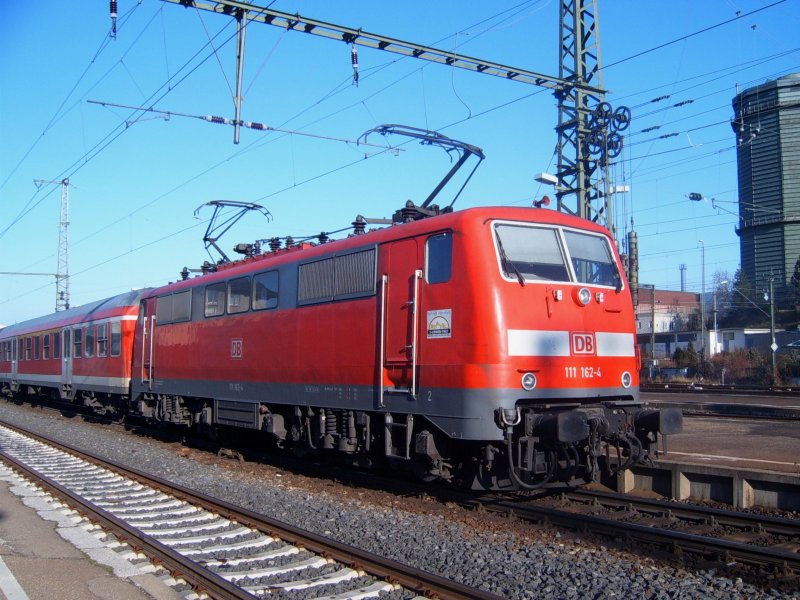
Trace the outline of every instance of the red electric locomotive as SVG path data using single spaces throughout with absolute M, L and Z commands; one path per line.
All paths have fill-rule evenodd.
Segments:
M 647 409 L 640 401 L 633 306 L 613 240 L 605 229 L 586 220 L 537 208 L 477 208 L 456 212 L 430 204 L 434 196 L 471 154 L 483 158 L 480 149 L 428 131 L 400 126 L 380 126 L 377 133 L 400 133 L 459 153 L 462 157 L 420 208 L 410 202 L 396 214 L 392 226 L 366 233 L 364 218 L 356 219 L 354 235 L 334 242 L 271 244 L 270 252 L 251 251 L 246 259 L 212 266 L 210 272 L 156 289 L 127 294 L 0 330 L 0 385 L 7 394 L 21 389 L 110 407 L 120 403 L 132 414 L 212 432 L 224 427 L 255 430 L 298 454 L 330 451 L 359 464 L 380 462 L 407 469 L 424 478 L 450 480 L 479 489 L 533 489 L 555 482 L 598 479 L 602 468 L 623 469 L 648 459 L 659 435 L 681 430 L 680 411 Z M 205 240 L 218 248 L 208 232 Z
M 608 231 L 583 219 L 541 209 L 496 207 L 445 213 L 328 243 L 295 245 L 220 266 L 217 271 L 150 291 L 143 296 L 133 352 L 132 409 L 138 414 L 168 422 L 201 427 L 231 426 L 264 431 L 280 445 L 304 452 L 330 450 L 359 459 L 383 459 L 429 478 L 455 479 L 473 487 L 493 489 L 538 487 L 556 481 L 596 478 L 610 447 L 620 468 L 645 460 L 658 435 L 680 430 L 680 413 L 643 409 L 638 395 L 638 366 L 632 302 Z

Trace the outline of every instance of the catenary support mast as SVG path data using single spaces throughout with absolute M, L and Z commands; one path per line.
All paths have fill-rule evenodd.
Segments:
M 56 282 L 56 295 L 55 312 L 70 308 L 69 261 L 69 191 L 70 183 L 68 178 L 58 181 L 34 180 L 34 184 L 39 188 L 47 184 L 60 184 L 61 190 L 57 268 L 55 276 Z
M 589 146 L 592 115 L 604 98 L 600 68 L 600 40 L 595 0 L 572 0 L 561 2 L 560 15 L 560 78 L 577 84 L 557 92 L 559 116 L 557 130 L 558 178 L 561 189 L 556 190 L 558 210 L 596 221 L 611 223 L 609 208 L 604 201 L 606 196 L 598 192 L 601 177 L 595 177 L 599 162 L 590 155 Z M 594 90 L 586 89 L 590 85 Z
M 241 121 L 241 98 L 240 89 L 244 55 L 244 28 L 251 21 L 393 53 L 520 82 L 552 89 L 558 98 L 558 185 L 557 194 L 559 210 L 611 226 L 608 190 L 603 187 L 604 178 L 598 166 L 606 160 L 593 157 L 590 148 L 590 134 L 597 124 L 592 118 L 605 96 L 600 75 L 600 42 L 597 17 L 596 0 L 563 0 L 560 4 L 560 73 L 557 77 L 397 39 L 352 28 L 275 10 L 236 0 L 163 0 L 191 8 L 232 16 L 239 22 L 237 61 L 237 92 L 234 100 L 237 123 Z M 238 143 L 238 127 L 235 128 L 235 142 Z

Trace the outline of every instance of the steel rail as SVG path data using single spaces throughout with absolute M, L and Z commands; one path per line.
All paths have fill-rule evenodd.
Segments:
M 800 521 L 785 518 L 738 511 L 732 511 L 711 507 L 644 498 L 640 498 L 622 494 L 588 490 L 571 490 L 561 495 L 568 497 L 593 500 L 600 505 L 622 509 L 632 509 L 642 513 L 663 516 L 674 516 L 682 519 L 752 530 L 779 535 L 800 536 Z
M 195 590 L 204 592 L 213 598 L 250 600 L 255 597 L 246 591 L 182 555 L 148 535 L 138 530 L 96 505 L 14 458 L 0 451 L 0 460 L 19 472 L 52 495 L 58 497 L 80 513 L 127 543 L 136 550 L 145 554 L 154 562 L 163 566 L 171 573 L 187 581 Z
M 660 384 L 652 383 L 641 383 L 640 392 L 672 394 L 681 393 L 719 395 L 726 395 L 748 393 L 753 393 L 766 396 L 787 397 L 800 397 L 800 386 L 764 386 L 716 384 L 664 383 Z
M 403 587 L 420 594 L 445 600 L 459 600 L 467 598 L 478 600 L 500 600 L 501 597 L 381 556 L 350 546 L 204 494 L 133 468 L 110 461 L 60 442 L 55 441 L 21 427 L 0 420 L 0 424 L 15 431 L 146 485 L 250 527 L 272 535 L 292 544 L 301 545 L 310 551 L 375 577 Z M 249 594 L 245 596 L 229 596 L 248 598 L 253 597 Z
M 595 516 L 582 515 L 567 511 L 506 501 L 502 501 L 483 508 L 513 515 L 526 520 L 549 523 L 565 528 L 655 545 L 664 546 L 707 557 L 712 556 L 727 562 L 738 561 L 745 564 L 770 567 L 800 574 L 800 553 L 777 550 L 770 548 L 749 545 L 744 543 L 631 523 Z

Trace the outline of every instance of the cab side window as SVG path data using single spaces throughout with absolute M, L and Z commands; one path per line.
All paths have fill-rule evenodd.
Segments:
M 452 273 L 452 234 L 448 231 L 428 238 L 426 245 L 426 281 L 431 284 L 444 283 L 450 280 Z

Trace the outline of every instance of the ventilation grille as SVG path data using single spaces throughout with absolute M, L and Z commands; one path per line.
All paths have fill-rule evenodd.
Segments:
M 376 248 L 336 256 L 305 264 L 299 265 L 298 304 L 302 305 L 371 295 L 375 294 Z

